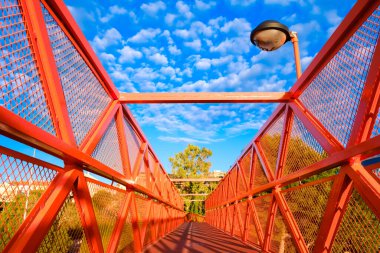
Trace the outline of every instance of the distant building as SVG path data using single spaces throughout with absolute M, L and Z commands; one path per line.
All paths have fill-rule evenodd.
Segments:
M 225 175 L 227 173 L 219 170 L 215 170 L 209 173 L 209 175 L 210 177 L 223 178 Z

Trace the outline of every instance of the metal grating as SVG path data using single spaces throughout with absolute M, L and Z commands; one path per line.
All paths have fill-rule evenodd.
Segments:
M 300 97 L 301 101 L 320 122 L 345 146 L 348 141 L 362 92 L 374 51 L 380 32 L 380 6 L 374 12 L 361 26 L 352 36 L 315 78 L 305 90 Z
M 45 94 L 43 88 L 37 66 L 36 61 L 34 57 L 35 53 L 29 42 L 31 40 L 28 28 L 24 22 L 21 7 L 17 0 L 1 0 L 0 11 L 0 22 L 1 26 L 0 33 L 0 105 L 42 129 L 54 135 L 56 134 L 54 126 L 52 121 L 51 110 L 45 98 Z
M 0 251 L 2 251 L 40 198 L 56 175 L 56 171 L 7 155 L 1 152 L 0 155 L 0 209 Z
M 366 204 L 356 190 L 354 190 L 349 202 L 341 224 L 338 231 L 332 248 L 332 252 L 379 252 L 380 244 L 380 221 L 372 211 Z
M 271 203 L 272 195 L 270 194 L 266 195 L 261 197 L 255 198 L 252 200 L 255 206 L 258 218 L 260 222 L 261 228 L 264 235 L 266 232 L 267 223 L 269 211 L 269 208 Z
M 87 184 L 89 189 L 94 210 L 97 223 L 102 240 L 104 250 L 106 250 L 112 235 L 117 219 L 123 203 L 126 196 L 126 193 L 109 186 L 104 186 L 99 184 L 92 180 L 87 179 Z
M 324 214 L 327 202 L 332 185 L 332 179 L 318 184 L 307 184 L 300 187 L 291 188 L 283 192 L 283 195 L 286 200 L 289 207 L 294 217 L 303 236 L 308 248 L 311 253 L 315 245 L 315 240 L 317 236 L 319 229 L 320 224 Z
M 288 145 L 288 148 L 285 166 L 284 168 L 283 175 L 287 175 L 295 172 L 301 169 L 317 162 L 327 157 L 327 154 L 322 147 L 317 141 L 304 126 L 300 120 L 294 115 L 294 121 Z
M 372 133 L 371 137 L 374 137 L 380 135 L 380 110 L 379 110 L 376 120 Z
M 250 186 L 250 182 L 251 166 L 251 161 L 252 155 L 251 148 L 246 155 L 242 158 L 239 165 L 244 174 L 245 179 L 248 186 L 248 187 Z
M 273 252 L 282 252 L 293 253 L 297 252 L 296 248 L 292 240 L 292 236 L 287 227 L 284 221 L 284 219 L 281 213 L 279 208 L 277 208 L 277 211 L 275 217 L 270 247 Z
M 77 144 L 81 144 L 90 130 L 110 103 L 111 99 L 99 81 L 73 44 L 46 8 L 41 3 L 44 18 L 46 25 L 53 52 L 60 78 L 65 98 L 71 124 Z
M 136 134 L 131 126 L 128 121 L 124 118 L 124 130 L 126 138 L 128 150 L 129 159 L 131 168 L 132 172 L 134 168 L 134 167 L 139 151 L 141 145 L 141 141 Z
M 254 188 L 259 186 L 267 184 L 269 182 L 261 164 L 261 163 L 256 154 L 255 155 L 255 160 L 254 171 L 252 175 L 253 179 L 253 186 Z
M 48 233 L 45 237 L 38 249 L 37 252 L 45 253 L 56 252 L 90 252 L 86 239 L 86 237 L 83 229 L 81 223 L 75 204 L 74 198 L 72 193 L 70 193 L 60 210 L 53 223 Z
M 117 250 L 118 253 L 121 252 L 133 253 L 134 251 L 134 241 L 133 234 L 132 219 L 131 208 L 128 208 L 128 212 L 123 228 L 121 232 L 120 238 Z
M 147 218 L 148 218 L 149 211 L 148 206 L 149 208 L 149 200 L 136 195 L 135 202 L 136 200 L 137 212 L 137 220 L 140 231 L 141 234 L 141 232 L 143 224 L 144 223 L 148 222 Z M 142 233 L 141 236 L 143 236 Z
M 242 194 L 246 192 L 247 192 L 247 188 L 246 186 L 245 179 L 242 174 L 241 169 L 239 169 L 237 173 L 237 195 Z
M 252 209 L 253 208 L 249 208 L 250 215 L 249 215 L 248 232 L 247 240 L 252 243 L 257 244 L 255 245 L 260 245 L 260 243 L 257 230 L 254 221 L 254 213 Z M 251 204 L 253 205 L 252 201 Z
M 282 132 L 284 124 L 284 120 L 285 118 L 283 112 L 282 114 L 267 130 L 260 139 L 260 143 L 265 156 L 273 173 L 275 175 L 276 165 L 278 155 Z
M 116 126 L 115 120 L 112 120 L 106 131 L 97 145 L 95 149 L 92 154 L 92 156 L 99 161 L 110 167 L 119 173 L 123 174 L 123 167 L 121 157 L 118 132 Z
M 242 236 L 241 232 L 240 227 L 239 217 L 240 215 L 238 211 L 239 206 L 235 204 L 234 206 L 233 204 L 234 209 L 233 209 L 234 211 L 232 219 L 233 219 L 233 235 L 237 237 L 241 237 Z

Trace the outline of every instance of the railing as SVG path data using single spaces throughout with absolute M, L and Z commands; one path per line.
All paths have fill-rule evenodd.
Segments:
M 291 90 L 291 101 L 278 106 L 275 111 L 217 187 L 206 200 L 206 222 L 259 248 L 264 252 L 378 252 L 380 244 L 380 180 L 377 173 L 380 166 L 378 161 L 369 166 L 363 166 L 362 161 L 380 154 L 380 118 L 379 114 L 380 46 L 379 40 L 380 26 L 380 1 L 358 1 L 351 11 Z
M 1 33 L 0 56 L 0 134 L 47 153 L 63 161 L 64 167 L 59 167 L 13 150 L 12 146 L 0 147 L 0 191 L 1 195 L 0 210 L 0 252 L 75 252 L 79 251 L 92 252 L 140 252 L 146 246 L 173 230 L 184 221 L 183 202 L 177 190 L 162 167 L 147 140 L 126 106 L 119 103 L 119 94 L 67 9 L 61 0 L 49 1 L 30 0 L 26 1 L 2 0 L 0 10 L 0 29 Z

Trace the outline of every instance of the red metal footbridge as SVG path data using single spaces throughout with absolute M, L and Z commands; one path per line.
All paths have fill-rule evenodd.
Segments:
M 11 145 L 0 144 L 0 251 L 6 252 L 300 252 L 380 252 L 380 119 L 379 115 L 380 95 L 380 0 L 359 0 L 303 74 L 288 92 L 190 93 L 132 94 L 119 92 L 109 77 L 62 0 L 1 0 L 0 15 L 0 134 L 8 138 L 44 152 L 62 161 L 62 167 L 13 150 Z M 126 104 L 131 103 L 279 103 L 277 108 L 216 188 L 206 199 L 206 217 L 187 215 L 183 210 L 183 200 L 165 171 Z

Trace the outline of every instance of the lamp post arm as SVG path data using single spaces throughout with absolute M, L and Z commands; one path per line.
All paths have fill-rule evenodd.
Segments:
M 291 37 L 291 41 L 293 45 L 294 53 L 295 60 L 296 70 L 297 79 L 300 78 L 301 74 L 302 74 L 301 63 L 299 49 L 297 33 L 295 32 L 290 32 Z

